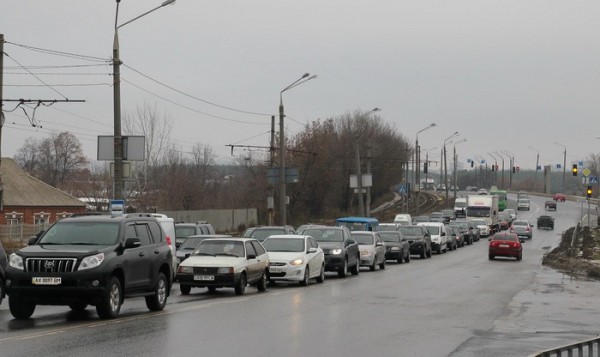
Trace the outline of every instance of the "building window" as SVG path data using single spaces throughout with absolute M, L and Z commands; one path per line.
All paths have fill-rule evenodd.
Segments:
M 70 216 L 71 214 L 71 213 L 64 211 L 66 212 L 60 212 L 56 213 L 57 221 L 60 220 L 61 220 Z
M 49 223 L 49 219 L 50 215 L 49 213 L 41 212 L 39 213 L 34 213 L 34 222 L 33 222 L 35 225 L 44 226 Z
M 19 225 L 23 223 L 23 213 L 19 213 L 14 211 L 13 212 L 7 213 L 5 215 L 6 224 L 9 225 Z

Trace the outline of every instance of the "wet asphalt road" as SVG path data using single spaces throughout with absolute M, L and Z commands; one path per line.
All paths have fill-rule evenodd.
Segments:
M 490 356 L 527 355 L 538 350 L 597 335 L 600 330 L 599 304 L 594 296 L 598 289 L 597 283 L 574 281 L 551 269 L 540 267 L 542 254 L 557 245 L 561 231 L 574 225 L 580 216 L 580 206 L 572 202 L 561 203 L 556 214 L 556 229 L 552 231 L 534 231 L 533 240 L 526 242 L 523 262 L 505 259 L 487 261 L 487 238 L 470 246 L 424 260 L 414 257 L 409 264 L 388 263 L 386 269 L 373 272 L 363 269 L 360 275 L 340 280 L 335 274 L 328 274 L 324 284 L 311 283 L 308 287 L 280 284 L 261 294 L 251 286 L 241 298 L 228 288 L 211 295 L 204 289 L 193 289 L 189 296 L 181 296 L 175 284 L 165 311 L 149 314 L 142 299 L 125 300 L 118 320 L 99 320 L 93 307 L 82 313 L 73 313 L 66 307 L 38 306 L 30 321 L 13 321 L 4 301 L 0 307 L 0 356 L 273 356 Z M 543 198 L 534 198 L 531 212 L 519 212 L 519 217 L 534 221 L 543 211 Z

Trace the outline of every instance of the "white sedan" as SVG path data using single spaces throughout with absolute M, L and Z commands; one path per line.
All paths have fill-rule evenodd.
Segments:
M 315 239 L 310 236 L 304 235 L 271 235 L 262 242 L 270 257 L 269 276 L 269 280 L 273 282 L 278 281 L 297 281 L 303 286 L 308 285 L 310 279 L 315 278 L 318 283 L 322 283 L 324 279 L 325 264 L 323 251 L 319 246 Z

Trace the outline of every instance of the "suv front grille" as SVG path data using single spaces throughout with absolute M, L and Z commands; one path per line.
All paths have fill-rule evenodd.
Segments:
M 53 273 L 74 272 L 76 267 L 77 259 L 75 258 L 55 258 L 51 259 L 47 258 L 26 258 L 25 268 L 27 272 L 40 273 Z

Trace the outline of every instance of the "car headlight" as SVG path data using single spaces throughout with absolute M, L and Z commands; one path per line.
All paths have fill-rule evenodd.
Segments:
M 391 250 L 394 251 L 398 251 L 399 249 L 399 247 L 391 247 Z
M 304 259 L 303 258 L 299 258 L 289 262 L 290 265 L 298 266 L 303 264 L 304 263 Z
M 372 255 L 372 251 L 368 250 L 364 250 L 360 252 L 361 256 L 367 256 Z
M 178 268 L 177 272 L 179 273 L 192 274 L 193 272 L 193 267 L 180 265 Z
M 233 267 L 221 267 L 217 269 L 217 274 L 233 274 Z
M 78 269 L 79 271 L 94 268 L 98 266 L 103 262 L 104 258 L 104 253 L 101 253 L 83 258 Z
M 340 248 L 336 248 L 338 249 L 334 249 L 330 252 L 334 255 L 338 255 L 342 253 L 342 249 Z
M 9 265 L 13 268 L 21 270 L 24 270 L 23 259 L 23 258 L 15 253 L 12 253 L 9 258 Z

